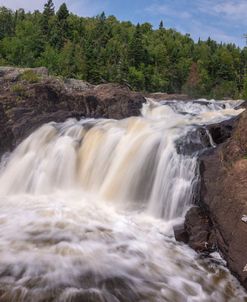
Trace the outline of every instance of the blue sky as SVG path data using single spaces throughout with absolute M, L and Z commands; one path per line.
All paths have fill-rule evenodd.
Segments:
M 198 38 L 207 39 L 208 36 L 220 42 L 233 42 L 242 47 L 246 44 L 242 36 L 247 30 L 247 0 L 150 0 L 95 0 L 54 0 L 57 9 L 61 3 L 65 1 L 70 11 L 82 16 L 93 16 L 103 11 L 108 15 L 114 14 L 119 20 L 129 20 L 135 23 L 150 22 L 156 28 L 162 19 L 165 27 L 174 28 L 183 33 L 190 33 L 193 38 L 197 40 Z M 0 0 L 0 6 L 4 5 L 9 8 L 16 9 L 21 7 L 27 10 L 42 9 L 43 5 L 45 1 L 41 0 Z

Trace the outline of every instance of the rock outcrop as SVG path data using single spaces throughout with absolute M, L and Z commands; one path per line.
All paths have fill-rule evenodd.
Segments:
M 147 93 L 145 96 L 145 97 L 153 99 L 158 102 L 160 101 L 169 100 L 176 100 L 187 101 L 192 99 L 192 98 L 185 94 L 171 94 L 159 92 L 155 93 Z
M 49 76 L 46 68 L 39 68 L 29 69 L 6 67 L 0 67 L 0 155 L 7 150 L 11 150 L 14 146 L 38 127 L 43 124 L 50 121 L 61 122 L 69 118 L 80 118 L 84 117 L 95 118 L 107 118 L 120 119 L 132 116 L 136 116 L 140 114 L 140 109 L 145 99 L 141 94 L 133 92 L 127 87 L 116 84 L 105 84 L 94 86 L 82 81 L 71 79 L 64 80 Z
M 247 215 L 247 184 L 247 112 L 244 112 L 238 119 L 227 124 L 213 126 L 210 130 L 212 134 L 218 140 L 219 146 L 214 152 L 202 156 L 200 165 L 201 177 L 201 185 L 199 207 L 193 208 L 186 215 L 184 230 L 177 232 L 177 238 L 187 243 L 193 248 L 198 251 L 209 252 L 215 249 L 219 251 L 226 261 L 229 268 L 239 279 L 242 284 L 247 288 Z

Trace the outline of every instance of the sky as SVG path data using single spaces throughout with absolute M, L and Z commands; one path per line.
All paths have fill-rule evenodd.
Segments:
M 157 28 L 162 19 L 166 28 L 173 28 L 184 34 L 188 33 L 197 41 L 199 37 L 204 40 L 209 37 L 220 42 L 234 43 L 241 47 L 247 44 L 242 34 L 247 33 L 247 0 L 148 0 L 66 0 L 53 0 L 57 9 L 64 1 L 69 9 L 69 10 L 78 15 L 83 16 L 95 16 L 103 11 L 108 15 L 113 15 L 123 21 L 132 21 L 134 24 L 138 23 L 150 22 L 153 26 L 153 28 Z M 36 9 L 42 10 L 43 6 L 46 1 L 42 0 L 0 0 L 0 6 L 5 6 L 12 9 L 22 8 L 32 11 Z

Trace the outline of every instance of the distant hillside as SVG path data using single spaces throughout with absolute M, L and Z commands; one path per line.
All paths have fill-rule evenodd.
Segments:
M 62 4 L 56 13 L 52 0 L 48 0 L 44 7 L 43 12 L 36 11 L 32 13 L 27 13 L 23 10 L 12 11 L 4 7 L 0 7 L 0 65 L 10 65 L 24 67 L 46 66 L 52 74 L 85 80 L 93 84 L 109 82 L 125 83 L 137 90 L 153 92 L 157 91 L 171 93 L 186 93 L 193 97 L 210 97 L 219 98 L 228 97 L 237 98 L 242 97 L 247 98 L 247 81 L 246 77 L 247 59 L 247 48 L 241 49 L 233 44 L 219 44 L 212 40 L 194 42 L 189 35 L 183 35 L 172 29 L 165 28 L 162 21 L 158 30 L 152 29 L 152 25 L 148 23 L 134 25 L 130 22 L 121 22 L 113 16 L 106 17 L 104 13 L 93 18 L 85 18 L 76 16 L 68 11 L 66 4 Z

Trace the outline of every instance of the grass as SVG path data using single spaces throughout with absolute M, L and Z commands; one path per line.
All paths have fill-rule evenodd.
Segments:
M 36 83 L 40 81 L 40 76 L 33 71 L 31 70 L 26 70 L 28 71 L 24 71 L 20 78 L 20 79 L 29 83 Z
M 14 85 L 11 88 L 12 92 L 17 95 L 18 98 L 17 99 L 19 100 L 23 98 L 27 97 L 27 93 L 24 86 L 20 83 L 18 83 Z

